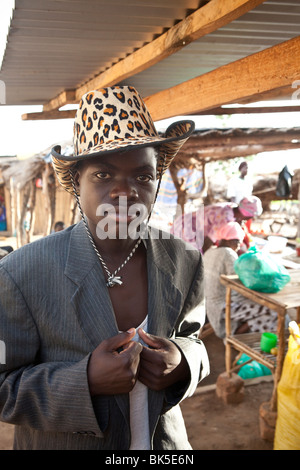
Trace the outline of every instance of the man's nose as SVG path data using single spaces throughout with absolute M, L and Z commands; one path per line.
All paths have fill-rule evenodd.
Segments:
M 111 198 L 113 199 L 117 198 L 121 196 L 127 197 L 129 199 L 137 199 L 138 195 L 137 191 L 135 187 L 131 182 L 124 178 L 121 179 L 117 181 L 116 181 L 112 189 L 111 190 Z

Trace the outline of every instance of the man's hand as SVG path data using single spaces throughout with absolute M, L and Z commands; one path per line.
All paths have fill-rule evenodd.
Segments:
M 186 360 L 174 343 L 169 340 L 145 333 L 141 328 L 138 331 L 140 338 L 150 347 L 143 347 L 140 357 L 140 366 L 138 380 L 140 381 L 150 389 L 158 391 L 166 388 L 178 381 L 180 381 L 188 379 L 189 373 L 189 369 Z
M 88 367 L 88 379 L 91 396 L 105 394 L 107 395 L 125 393 L 131 391 L 137 379 L 140 360 L 140 354 L 142 350 L 141 344 L 131 340 L 135 334 L 135 328 L 131 329 L 101 342 L 91 355 Z

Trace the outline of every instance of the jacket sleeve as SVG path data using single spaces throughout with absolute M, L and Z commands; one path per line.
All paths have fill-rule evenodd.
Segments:
M 0 271 L 0 339 L 5 346 L 5 355 L 0 360 L 0 419 L 5 422 L 20 425 L 28 425 L 35 429 L 46 431 L 77 432 L 88 431 L 98 436 L 102 435 L 94 412 L 87 381 L 87 367 L 89 355 L 77 362 L 50 362 L 42 363 L 40 359 L 40 338 L 34 321 L 22 293 L 8 272 L 1 266 Z
M 179 316 L 173 336 L 171 339 L 177 346 L 185 357 L 187 361 L 190 371 L 190 379 L 189 383 L 175 384 L 166 391 L 166 399 L 168 403 L 173 406 L 188 397 L 193 395 L 199 382 L 209 374 L 210 370 L 208 357 L 206 349 L 202 341 L 198 339 L 200 330 L 205 321 L 204 281 L 203 280 L 203 264 L 201 254 L 195 274 L 186 298 L 181 312 Z

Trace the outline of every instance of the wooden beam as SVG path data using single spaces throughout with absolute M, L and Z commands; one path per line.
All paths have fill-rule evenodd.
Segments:
M 297 95 L 297 90 L 293 89 L 291 88 L 293 87 L 279 87 L 279 88 L 271 90 L 258 94 L 254 94 L 249 97 L 242 98 L 242 99 L 238 101 L 238 104 L 240 104 L 244 105 L 259 101 L 268 101 L 284 99 L 286 100 L 289 99 L 294 99 L 293 96 L 295 93 L 295 90 Z M 297 79 L 296 82 L 294 83 L 297 83 Z
M 299 78 L 300 36 L 292 39 L 214 70 L 208 73 L 190 80 L 166 90 L 157 93 L 145 99 L 146 103 L 154 121 L 181 115 L 191 115 L 229 103 L 236 103 L 248 97 L 259 96 L 280 90 L 281 93 L 292 94 L 296 91 L 292 86 Z
M 83 94 L 91 90 L 113 85 L 148 68 L 181 49 L 190 43 L 201 37 L 210 33 L 229 23 L 264 2 L 266 0 L 225 0 L 212 0 L 200 8 L 171 28 L 168 31 L 157 38 L 118 62 L 102 73 L 87 82 L 76 90 L 68 90 L 63 92 L 58 96 L 44 105 L 44 111 L 48 111 L 56 109 L 66 104 L 71 103 L 78 102 Z
M 76 110 L 69 110 L 63 111 L 53 110 L 55 111 L 43 112 L 27 113 L 22 115 L 22 120 L 26 121 L 31 120 L 43 120 L 64 119 L 74 119 L 76 112 Z
M 43 106 L 43 111 L 47 112 L 50 111 L 58 109 L 63 106 L 67 104 L 72 104 L 77 102 L 76 97 L 75 90 L 66 90 L 61 93 L 55 98 L 51 100 Z
M 243 114 L 241 115 L 248 114 L 260 114 L 273 113 L 300 112 L 300 106 L 260 106 L 262 107 L 254 106 L 249 107 L 226 107 L 228 108 L 220 107 L 211 109 L 204 111 L 199 112 L 195 115 L 228 115 Z

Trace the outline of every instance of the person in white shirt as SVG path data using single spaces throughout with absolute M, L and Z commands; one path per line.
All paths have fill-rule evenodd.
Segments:
M 227 197 L 230 201 L 238 204 L 243 198 L 252 196 L 253 185 L 248 175 L 248 165 L 246 161 L 243 161 L 239 166 L 240 175 L 234 177 L 230 179 L 227 190 Z

